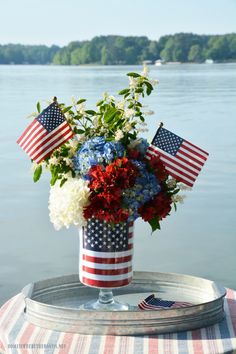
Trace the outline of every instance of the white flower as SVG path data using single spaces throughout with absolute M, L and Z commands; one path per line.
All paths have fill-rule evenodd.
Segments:
M 37 167 L 38 167 L 43 164 L 41 163 L 43 162 L 39 163 L 39 164 L 34 161 L 32 161 L 31 168 L 32 171 L 35 171 Z
M 130 123 L 126 123 L 123 129 L 124 129 L 125 132 L 128 132 L 132 129 L 132 125 Z
M 133 109 L 127 109 L 124 111 L 124 115 L 127 119 L 128 118 L 132 117 L 135 113 L 135 110 Z
M 109 95 L 107 92 L 104 92 L 103 95 L 103 99 L 106 100 L 108 99 Z
M 114 96 L 110 95 L 108 96 L 108 100 L 112 101 L 116 101 L 116 98 Z
M 76 106 L 77 102 L 76 98 L 73 96 L 71 98 L 72 105 L 75 106 Z
M 192 188 L 186 185 L 181 183 L 182 184 L 179 184 L 180 191 L 181 190 L 186 191 L 184 190 L 188 191 L 191 191 L 192 189 Z
M 51 222 L 53 223 L 56 230 L 61 229 L 64 225 L 67 229 L 71 224 L 81 227 L 85 225 L 86 221 L 83 215 L 83 210 L 89 203 L 89 198 L 90 190 L 88 187 L 88 182 L 80 178 L 69 178 L 61 188 L 60 185 L 60 181 L 57 181 L 55 185 L 51 187 L 50 191 L 49 202 L 49 214 Z
M 184 202 L 184 198 L 187 196 L 183 195 L 172 195 L 171 200 L 172 198 L 172 202 L 177 203 L 178 203 L 178 202 L 182 204 Z
M 146 63 L 145 65 L 144 63 L 143 68 L 143 73 L 142 71 L 141 75 L 147 77 L 149 73 L 149 68 Z
M 116 105 L 116 108 L 122 110 L 124 110 L 125 106 L 125 101 L 118 101 Z
M 34 112 L 32 113 L 28 116 L 26 117 L 29 118 L 36 118 L 37 117 L 39 113 L 38 112 Z
M 136 79 L 134 78 L 129 76 L 129 85 L 131 89 L 135 89 L 138 83 Z
M 100 123 L 99 119 L 96 115 L 93 119 L 93 125 L 95 129 L 99 128 L 101 124 Z
M 139 101 L 140 94 L 139 93 L 135 93 L 134 96 L 135 100 L 138 101 Z
M 150 80 L 150 82 L 153 86 L 158 84 L 160 82 L 157 80 Z
M 83 102 L 79 104 L 76 106 L 77 111 L 81 114 L 84 115 L 86 107 L 85 106 L 85 102 Z
M 58 165 L 60 162 L 60 158 L 55 157 L 57 156 L 54 156 L 50 157 L 50 158 L 48 162 L 49 165 Z
M 73 156 L 75 152 L 76 152 L 78 144 L 78 140 L 76 139 L 71 139 L 66 143 L 68 143 L 70 148 L 70 152 L 71 152 Z
M 173 178 L 169 179 L 167 182 L 167 186 L 168 188 L 172 188 L 176 187 L 176 183 L 177 183 L 175 179 Z
M 143 114 L 147 116 L 149 115 L 153 115 L 155 112 L 152 110 L 147 110 L 149 111 L 144 111 Z
M 64 157 L 63 160 L 66 164 L 68 166 L 73 167 L 73 162 L 70 158 L 66 157 Z
M 87 139 L 85 135 L 83 134 L 78 134 L 77 137 L 79 142 L 82 143 L 86 141 Z
M 115 141 L 117 141 L 121 140 L 124 136 L 123 132 L 121 131 L 123 130 L 117 130 L 116 134 L 115 135 Z

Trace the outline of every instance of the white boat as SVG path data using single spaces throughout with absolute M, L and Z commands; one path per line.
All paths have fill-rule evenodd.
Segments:
M 205 64 L 213 64 L 214 62 L 214 60 L 212 59 L 206 59 L 205 62 Z
M 155 62 L 156 67 L 157 66 L 160 66 L 164 64 L 165 64 L 164 60 L 160 59 L 157 59 Z

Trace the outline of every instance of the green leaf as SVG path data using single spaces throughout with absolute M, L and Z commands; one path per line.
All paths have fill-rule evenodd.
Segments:
M 37 182 L 39 180 L 42 173 L 42 165 L 41 165 L 37 166 L 37 167 L 34 172 L 33 178 L 34 182 Z
M 40 102 L 37 102 L 37 110 L 39 114 L 41 111 L 41 109 Z
M 67 107 L 62 110 L 64 114 L 65 113 L 68 112 L 72 107 L 73 106 L 69 106 Z
M 77 104 L 80 104 L 86 101 L 86 99 L 81 99 L 77 101 Z
M 60 183 L 60 187 L 62 187 L 67 180 L 66 178 L 63 178 Z
M 51 186 L 55 185 L 56 182 L 58 178 L 58 175 L 56 174 L 54 174 L 51 179 L 50 184 Z
M 87 110 L 84 112 L 90 115 L 96 115 L 96 112 L 93 110 Z
M 129 72 L 128 74 L 127 72 L 127 76 L 134 77 L 134 78 L 141 77 L 141 75 L 137 73 L 133 72 Z
M 151 82 L 146 81 L 144 82 L 147 88 L 146 91 L 147 95 L 150 95 L 153 89 L 153 86 L 149 83 Z
M 134 92 L 139 93 L 143 93 L 143 88 L 138 88 L 134 90 L 136 91 Z
M 154 218 L 148 221 L 148 222 L 150 225 L 152 229 L 152 233 L 158 229 L 159 231 L 160 229 L 160 224 L 158 218 Z
M 122 95 L 126 94 L 130 92 L 130 89 L 126 88 L 128 89 L 124 89 L 122 90 L 117 94 Z
M 117 113 L 117 109 L 113 107 L 110 107 L 110 109 L 109 107 L 104 115 L 104 121 L 107 123 L 111 122 L 113 120 Z
M 86 132 L 84 130 L 76 128 L 74 128 L 74 132 L 77 134 L 83 134 Z
M 97 102 L 96 105 L 97 106 L 99 106 L 103 104 L 104 100 L 101 100 Z

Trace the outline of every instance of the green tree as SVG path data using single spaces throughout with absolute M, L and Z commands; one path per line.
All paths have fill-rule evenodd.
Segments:
M 197 45 L 192 45 L 189 52 L 188 56 L 188 60 L 191 62 L 201 62 L 203 58 L 202 55 L 202 50 L 199 44 L 195 44 Z

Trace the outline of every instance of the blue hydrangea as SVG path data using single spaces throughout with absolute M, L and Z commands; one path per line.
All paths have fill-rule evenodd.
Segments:
M 142 157 L 144 157 L 146 153 L 147 149 L 149 145 L 146 139 L 141 138 L 140 140 L 139 138 L 140 141 L 138 145 L 136 145 L 135 149 L 139 151 L 140 152 Z
M 130 214 L 129 221 L 133 221 L 139 217 L 138 208 L 142 206 L 143 204 L 147 202 L 160 192 L 161 188 L 159 182 L 154 174 L 147 171 L 146 166 L 143 162 L 139 161 L 132 160 L 132 163 L 136 166 L 139 171 L 139 174 L 133 187 L 125 190 L 123 200 L 125 205 L 129 210 Z
M 74 167 L 77 172 L 83 176 L 86 177 L 91 167 L 97 165 L 106 165 L 110 163 L 117 158 L 123 157 L 125 153 L 125 150 L 122 144 L 119 142 L 112 141 L 107 143 L 104 137 L 96 137 L 86 141 L 81 147 L 76 154 L 74 158 Z

